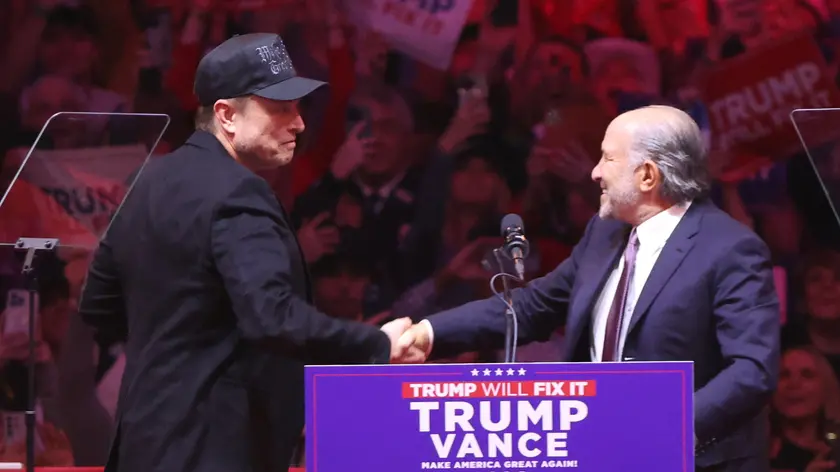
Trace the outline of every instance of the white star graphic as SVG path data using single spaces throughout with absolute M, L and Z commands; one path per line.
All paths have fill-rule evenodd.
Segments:
M 478 376 L 479 372 L 477 369 L 473 369 L 471 372 L 472 376 Z
M 492 372 L 488 369 L 484 369 L 483 373 L 485 377 L 486 376 L 489 376 L 491 373 Z
M 520 368 L 518 371 L 518 372 L 520 376 L 524 376 L 526 374 L 526 370 L 524 368 Z
M 514 375 L 515 371 L 512 369 L 510 368 L 506 371 L 508 376 L 510 376 Z
M 495 372 L 495 375 L 498 376 L 502 375 L 503 373 L 502 369 L 498 368 L 497 368 Z

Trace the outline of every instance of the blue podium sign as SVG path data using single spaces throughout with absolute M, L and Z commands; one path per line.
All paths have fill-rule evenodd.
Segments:
M 628 470 L 650 472 L 690 472 L 694 470 L 693 433 L 693 370 L 691 362 L 629 363 L 432 364 L 418 365 L 306 366 L 306 472 L 405 472 L 448 469 L 472 469 L 493 472 L 547 471 L 568 468 L 589 472 Z

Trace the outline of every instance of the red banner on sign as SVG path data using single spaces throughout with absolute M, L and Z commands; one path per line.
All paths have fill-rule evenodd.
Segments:
M 700 86 L 710 117 L 712 128 L 712 148 L 718 152 L 732 151 L 734 155 L 755 155 L 783 159 L 803 150 L 789 116 L 791 111 L 798 108 L 820 108 L 840 105 L 840 96 L 818 46 L 809 34 L 792 37 L 723 62 L 710 71 L 703 79 Z M 837 130 L 826 129 L 825 140 L 831 138 Z

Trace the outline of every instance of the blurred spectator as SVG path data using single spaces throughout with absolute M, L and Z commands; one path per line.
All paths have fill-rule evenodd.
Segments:
M 709 47 L 709 57 L 713 60 L 731 58 L 781 37 L 799 32 L 814 31 L 822 20 L 822 15 L 812 4 L 804 0 L 774 0 L 770 1 L 752 0 L 728 0 L 723 2 L 717 1 L 712 4 L 715 10 L 713 16 L 717 20 L 712 32 Z
M 582 91 L 583 85 L 589 69 L 581 49 L 573 43 L 563 38 L 555 37 L 550 40 L 542 41 L 532 46 L 525 60 L 513 74 L 509 83 L 511 100 L 512 126 L 524 128 L 529 133 L 532 127 L 543 121 L 549 110 L 568 102 L 574 102 Z
M 609 38 L 588 43 L 585 48 L 586 57 L 590 67 L 594 93 L 606 113 L 612 117 L 629 110 L 657 103 L 661 92 L 661 85 L 659 61 L 653 49 L 645 44 L 620 38 Z
M 363 317 L 365 296 L 370 282 L 369 270 L 364 261 L 347 254 L 338 254 L 323 257 L 311 266 L 311 272 L 313 280 L 315 306 L 324 313 L 334 317 L 362 321 Z
M 109 78 L 97 77 L 97 67 L 103 69 L 112 67 L 117 64 L 100 62 L 106 49 L 111 50 L 114 45 L 123 45 L 130 34 L 130 25 L 119 25 L 125 27 L 117 41 L 112 37 L 107 38 L 110 46 L 102 46 L 99 40 L 103 35 L 103 23 L 96 15 L 96 11 L 90 7 L 71 7 L 55 0 L 37 0 L 30 3 L 31 7 L 29 15 L 24 19 L 21 32 L 8 46 L 6 57 L 8 61 L 2 90 L 9 94 L 19 90 L 34 77 L 41 74 L 54 74 L 70 80 L 82 89 L 85 110 L 109 112 L 126 110 L 127 105 L 126 98 L 103 87 L 109 83 Z M 107 28 L 121 19 L 111 16 Z M 114 6 L 123 2 L 118 0 L 109 3 Z
M 409 279 L 413 281 L 428 277 L 404 293 L 391 310 L 400 316 L 408 316 L 418 320 L 435 312 L 453 307 L 472 300 L 486 297 L 491 293 L 488 284 L 489 277 L 498 269 L 491 251 L 501 245 L 498 228 L 503 202 L 500 198 L 504 193 L 504 183 L 492 159 L 484 148 L 474 147 L 457 156 L 449 185 L 449 194 L 442 217 L 442 224 L 439 229 L 429 226 L 428 231 L 419 238 L 418 244 L 412 252 Z M 530 261 L 538 260 L 535 256 Z
M 71 311 L 69 300 L 69 284 L 66 278 L 61 277 L 51 280 L 47 279 L 40 284 L 37 301 L 36 356 L 37 364 L 37 397 L 44 410 L 44 418 L 51 422 L 59 422 L 60 413 L 56 403 L 60 394 L 57 383 L 56 360 L 60 357 Z M 29 337 L 26 332 L 10 332 L 4 330 L 0 343 L 0 361 L 4 370 L 25 369 L 24 365 L 28 357 Z M 4 327 L 15 325 L 26 327 L 28 319 L 28 309 L 18 309 L 8 306 L 1 316 Z M 26 385 L 17 385 L 13 382 L 5 387 L 19 393 L 22 402 L 27 391 Z M 28 292 L 19 291 L 17 297 L 28 297 Z M 16 320 L 12 321 L 6 318 L 15 316 Z M 6 376 L 7 380 L 17 378 L 13 376 Z
M 35 142 L 41 129 L 50 117 L 59 112 L 76 112 L 85 110 L 84 95 L 81 89 L 68 79 L 54 75 L 47 75 L 38 79 L 30 86 L 23 89 L 17 103 L 14 104 L 15 108 L 2 111 L 16 118 L 14 123 L 9 122 L 9 126 L 0 143 L 0 149 L 4 156 L 11 150 L 15 148 L 29 149 Z M 54 140 L 59 147 L 76 147 L 66 145 L 85 137 L 81 122 L 72 123 L 68 120 L 56 119 L 40 143 L 38 148 L 49 148 Z M 17 161 L 18 168 L 23 159 Z
M 802 224 L 800 216 L 792 204 L 786 202 L 771 206 L 755 216 L 755 230 L 764 240 L 770 249 L 774 264 L 785 267 L 789 271 L 794 271 L 796 263 L 800 256 L 802 248 Z
M 767 39 L 773 39 L 780 38 L 790 34 L 804 31 L 815 32 L 823 19 L 823 15 L 815 5 L 811 0 L 775 0 L 764 2 L 762 14 L 763 26 Z
M 357 228 L 349 228 L 341 234 L 342 243 L 363 242 L 351 246 L 371 265 L 373 289 L 377 296 L 372 297 L 368 315 L 388 308 L 396 295 L 399 285 L 399 255 L 403 242 L 410 231 L 421 183 L 424 179 L 424 172 L 437 174 L 436 163 L 446 158 L 438 154 L 422 168 L 413 166 L 412 160 L 405 153 L 406 141 L 401 137 L 413 129 L 413 117 L 403 98 L 392 90 L 384 88 L 355 96 L 348 112 L 348 133 L 344 143 L 335 155 L 329 172 L 296 201 L 293 215 L 297 225 L 323 212 L 330 213 L 335 226 L 336 212 L 349 195 L 361 202 L 361 225 Z M 437 181 L 426 179 L 434 185 Z
M 569 256 L 574 245 L 579 240 L 592 217 L 597 213 L 600 203 L 600 191 L 597 187 L 593 188 L 588 182 L 571 185 L 559 192 L 549 190 L 561 185 L 556 179 L 544 178 L 529 187 L 526 197 L 525 213 L 528 223 L 532 241 L 539 250 L 541 258 L 539 275 L 544 275 L 552 270 Z
M 802 284 L 801 310 L 802 316 L 788 323 L 783 330 L 783 344 L 788 346 L 811 345 L 827 359 L 835 371 L 840 375 L 840 254 L 833 251 L 818 250 L 807 254 L 797 279 Z
M 60 395 L 56 365 L 56 361 L 60 356 L 70 314 L 69 285 L 65 278 L 45 278 L 40 285 L 36 304 L 37 308 L 36 349 L 36 401 L 43 416 L 38 425 L 38 431 L 43 447 L 36 456 L 37 464 L 43 466 L 73 466 L 72 452 L 65 434 L 56 426 L 62 423 L 62 411 L 59 404 Z M 27 366 L 29 338 L 26 332 L 15 331 L 11 332 L 4 329 L 0 342 L 0 360 L 3 396 L 2 412 L 4 416 L 23 413 L 29 393 L 27 381 Z M 7 306 L 0 318 L 5 329 L 15 325 L 24 328 L 28 325 L 28 302 L 24 305 Z M 25 443 L 22 429 L 15 434 L 20 440 L 4 442 L 9 446 L 0 453 L 0 460 L 24 462 Z M 18 291 L 14 297 L 28 297 L 28 291 Z
M 681 1 L 667 0 L 655 0 L 647 2 L 636 2 L 634 16 L 641 24 L 644 32 L 644 36 L 655 49 L 666 57 L 678 60 L 690 54 L 693 45 L 702 43 L 708 36 L 709 28 L 706 20 L 708 15 L 708 2 L 704 0 L 685 0 Z
M 771 417 L 771 467 L 776 472 L 813 472 L 834 470 L 833 458 L 838 456 L 837 451 L 832 450 L 831 436 L 840 433 L 840 385 L 836 376 L 824 358 L 815 350 L 808 347 L 787 349 L 782 356 L 778 387 L 772 400 Z M 839 447 L 834 443 L 833 448 Z
M 574 2 L 573 14 L 574 22 L 582 31 L 581 36 L 587 40 L 591 40 L 603 37 L 612 37 L 624 35 L 621 18 L 623 12 L 621 6 L 623 2 L 612 0 L 590 0 L 583 2 Z

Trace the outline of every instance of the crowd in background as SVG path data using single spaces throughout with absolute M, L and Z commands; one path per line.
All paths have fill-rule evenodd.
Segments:
M 310 268 L 316 306 L 329 315 L 379 324 L 402 315 L 416 319 L 491 294 L 488 282 L 496 263 L 491 251 L 500 244 L 499 221 L 507 212 L 522 214 L 532 246 L 526 269 L 530 278 L 545 274 L 566 258 L 598 207 L 600 189 L 589 180 L 607 123 L 623 111 L 651 104 L 670 104 L 688 111 L 708 135 L 716 181 L 712 199 L 735 218 L 754 229 L 770 246 L 783 313 L 783 355 L 778 389 L 771 403 L 770 460 L 776 472 L 827 470 L 831 434 L 840 424 L 840 229 L 824 189 L 840 178 L 827 171 L 819 181 L 802 147 L 783 155 L 759 147 L 719 145 L 720 108 L 711 105 L 708 93 L 731 78 L 719 70 L 787 42 L 804 40 L 818 51 L 830 99 L 820 106 L 834 106 L 840 60 L 840 0 L 533 0 L 507 1 L 475 0 L 446 71 L 432 67 L 391 46 L 386 36 L 348 21 L 347 3 L 340 0 L 225 1 L 221 0 L 8 0 L 0 5 L 0 130 L 1 183 L 4 191 L 20 162 L 8 156 L 32 144 L 48 117 L 59 111 L 166 113 L 172 120 L 155 151 L 156 156 L 182 144 L 192 131 L 197 103 L 191 89 L 195 70 L 201 55 L 233 34 L 276 31 L 284 39 L 299 74 L 331 83 L 302 103 L 306 130 L 299 138 L 294 164 L 264 175 L 296 224 L 301 247 Z M 119 339 L 103 339 L 88 332 L 73 312 L 86 269 L 86 257 L 63 257 L 50 262 L 39 288 L 39 464 L 100 465 L 105 461 L 122 361 Z M 0 305 L 5 306 L 0 352 L 3 411 L 20 412 L 24 407 L 26 335 L 9 331 L 10 301 L 21 294 L 20 258 L 9 248 L 0 255 Z M 522 361 L 560 361 L 562 330 L 543 343 L 520 349 Z M 23 444 L 13 413 L 4 418 L 1 460 L 23 459 Z M 499 352 L 474 352 L 450 361 L 497 362 Z M 840 155 L 829 145 L 826 162 Z M 751 72 L 762 73 L 761 59 Z

